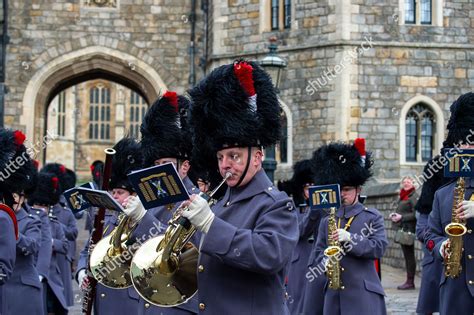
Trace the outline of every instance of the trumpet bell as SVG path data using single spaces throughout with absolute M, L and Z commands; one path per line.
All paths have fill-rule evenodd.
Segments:
M 152 304 L 164 307 L 173 307 L 185 303 L 197 293 L 197 265 L 199 253 L 197 249 L 192 243 L 188 242 L 179 255 L 171 255 L 169 262 L 162 262 L 163 250 L 156 251 L 164 236 L 160 235 L 145 242 L 137 251 L 132 261 L 130 271 L 133 285 L 142 298 Z
M 112 252 L 113 248 L 110 244 L 112 235 L 109 235 L 98 242 L 95 246 L 90 257 L 90 266 L 92 274 L 97 281 L 108 288 L 117 289 L 124 289 L 132 286 L 130 271 L 130 263 L 133 256 L 128 252 L 123 239 L 122 242 L 122 251 L 114 253 Z

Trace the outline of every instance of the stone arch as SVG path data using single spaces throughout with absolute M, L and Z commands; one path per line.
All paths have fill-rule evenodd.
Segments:
M 422 103 L 428 107 L 432 110 L 435 116 L 436 122 L 436 134 L 434 146 L 434 151 L 437 152 L 441 149 L 444 138 L 444 115 L 443 111 L 439 105 L 432 99 L 426 96 L 422 95 L 417 95 L 406 102 L 403 106 L 400 113 L 399 123 L 400 133 L 400 154 L 399 158 L 401 164 L 407 164 L 410 162 L 406 162 L 406 129 L 405 122 L 407 114 L 411 107 L 417 104 Z
M 87 80 L 101 78 L 116 82 L 137 91 L 151 104 L 167 86 L 154 67 L 153 58 L 145 54 L 134 55 L 120 50 L 98 45 L 94 45 L 68 52 L 61 51 L 55 58 L 57 51 L 49 49 L 35 60 L 33 69 L 38 69 L 31 78 L 28 83 L 22 100 L 23 104 L 23 111 L 20 117 L 20 124 L 24 126 L 27 137 L 33 144 L 38 144 L 46 133 L 46 114 L 48 105 L 54 96 L 63 89 Z M 64 43 L 65 50 L 74 46 L 70 43 Z M 107 40 L 110 46 L 119 46 L 112 40 Z M 100 44 L 102 36 L 93 36 L 88 39 L 98 38 Z M 89 41 L 85 40 L 84 45 Z M 49 62 L 42 62 L 49 59 Z
M 279 102 L 282 109 L 285 114 L 287 121 L 287 148 L 288 146 L 287 153 L 288 159 L 286 163 L 282 163 L 282 167 L 288 166 L 292 166 L 293 162 L 293 122 L 292 113 L 289 107 L 279 98 Z

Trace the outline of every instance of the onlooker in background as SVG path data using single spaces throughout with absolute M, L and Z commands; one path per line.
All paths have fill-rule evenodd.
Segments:
M 415 289 L 414 280 L 416 269 L 416 263 L 414 251 L 415 230 L 416 224 L 415 207 L 418 197 L 411 177 L 404 177 L 402 180 L 402 188 L 400 191 L 400 195 L 396 212 L 390 214 L 390 218 L 397 229 L 395 241 L 401 245 L 402 250 L 405 260 L 407 272 L 407 278 L 405 283 L 397 287 L 397 289 L 402 290 Z

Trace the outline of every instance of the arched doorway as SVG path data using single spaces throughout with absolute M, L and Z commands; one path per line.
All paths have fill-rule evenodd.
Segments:
M 134 91 L 150 104 L 157 98 L 161 91 L 166 89 L 165 83 L 152 66 L 133 56 L 110 48 L 99 46 L 93 46 L 71 52 L 56 58 L 46 64 L 35 73 L 28 84 L 23 97 L 23 112 L 20 118 L 20 123 L 25 126 L 27 138 L 30 139 L 30 144 L 38 154 L 37 159 L 44 162 L 47 147 L 43 140 L 47 135 L 47 124 L 46 117 L 49 104 L 60 92 L 70 87 L 86 81 L 101 79 L 117 83 Z

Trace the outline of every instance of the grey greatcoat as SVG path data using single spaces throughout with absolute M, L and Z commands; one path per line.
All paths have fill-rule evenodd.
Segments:
M 215 217 L 207 234 L 202 236 L 199 259 L 198 286 L 198 294 L 200 314 L 227 315 L 287 314 L 288 310 L 285 297 L 285 276 L 291 256 L 299 237 L 296 212 L 292 201 L 284 192 L 280 192 L 270 181 L 263 170 L 260 170 L 246 186 L 237 188 L 228 188 L 225 195 L 212 209 Z
M 474 235 L 471 230 L 474 229 L 474 218 L 466 220 L 467 232 L 463 237 L 463 245 L 464 249 L 461 259 L 462 270 L 459 276 L 455 278 L 446 277 L 444 271 L 440 273 L 440 298 L 439 313 L 445 315 L 461 315 L 474 313 Z M 456 182 L 452 182 L 436 191 L 433 204 L 433 208 L 428 220 L 429 230 L 425 240 L 425 245 L 431 252 L 435 259 L 442 260 L 439 250 L 443 241 L 447 239 L 444 228 L 452 221 L 452 213 L 454 190 Z M 474 190 L 474 178 L 466 179 L 466 192 L 464 199 L 468 201 Z
M 351 241 L 341 244 L 345 254 L 339 262 L 344 271 L 341 275 L 344 290 L 333 290 L 326 287 L 324 299 L 324 315 L 346 315 L 373 314 L 382 315 L 387 313 L 384 298 L 385 294 L 374 265 L 374 259 L 382 257 L 388 244 L 384 229 L 383 218 L 376 209 L 366 207 L 360 203 L 350 206 L 342 206 L 336 213 L 336 220 L 342 220 L 340 225 L 343 229 L 350 218 L 354 218 L 348 230 L 351 234 Z M 328 216 L 321 221 L 316 245 L 315 264 L 316 270 L 323 270 L 323 253 L 328 245 Z
M 16 214 L 20 234 L 16 246 L 16 261 L 12 276 L 4 285 L 4 292 L 3 301 L 6 305 L 6 309 L 5 314 L 16 314 L 43 315 L 43 302 L 41 289 L 42 287 L 40 282 L 38 273 L 35 267 L 35 256 L 39 250 L 41 239 L 41 222 L 39 218 L 27 213 L 24 209 L 20 209 Z
M 8 213 L 4 211 L 0 210 L 0 315 L 5 313 L 6 309 L 3 309 L 4 303 L 2 303 L 3 293 L 3 285 L 10 277 L 13 271 L 16 257 L 16 247 L 15 232 L 13 223 L 12 219 Z

